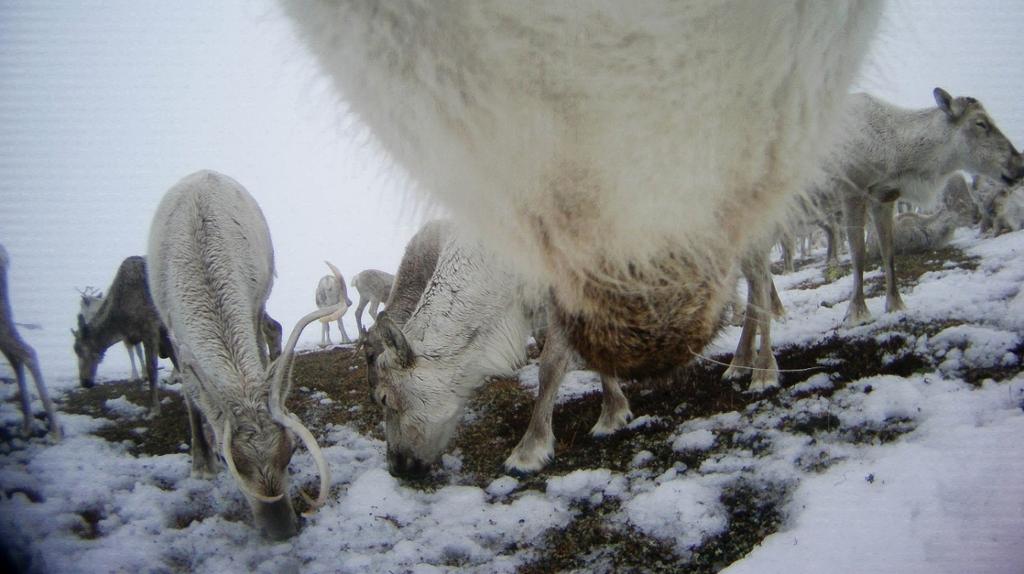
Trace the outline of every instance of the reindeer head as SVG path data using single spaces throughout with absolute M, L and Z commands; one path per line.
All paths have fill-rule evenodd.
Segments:
M 933 95 L 938 106 L 945 114 L 955 130 L 953 137 L 957 152 L 967 171 L 1012 183 L 1024 176 L 1024 161 L 1019 153 L 1008 139 L 997 127 L 980 102 L 973 98 L 967 97 L 954 98 L 942 88 L 935 88 Z
M 81 387 L 90 388 L 95 384 L 95 377 L 98 366 L 104 355 L 104 350 L 92 336 L 93 334 L 83 315 L 78 314 L 78 329 L 71 330 L 75 340 L 73 348 L 78 358 L 79 373 Z
M 188 371 L 206 398 L 201 403 L 218 436 L 220 451 L 230 472 L 249 503 L 256 528 L 271 539 L 286 540 L 298 531 L 298 522 L 288 493 L 289 485 L 288 467 L 297 442 L 302 442 L 314 458 L 320 477 L 320 492 L 316 501 L 303 494 L 314 511 L 326 502 L 330 478 L 329 469 L 312 433 L 285 406 L 290 386 L 290 377 L 295 345 L 303 328 L 332 309 L 312 312 L 299 320 L 279 357 L 268 365 L 265 374 L 266 384 L 257 386 L 254 396 L 241 396 L 225 393 L 208 374 L 203 372 L 201 365 L 187 348 L 178 347 Z
M 365 348 L 368 365 L 368 376 L 375 401 L 380 404 L 384 412 L 389 470 L 394 475 L 409 478 L 422 477 L 437 462 L 454 433 L 465 398 L 458 395 L 448 379 L 452 373 L 435 358 L 417 356 L 400 328 L 384 312 L 380 314 L 370 331 Z

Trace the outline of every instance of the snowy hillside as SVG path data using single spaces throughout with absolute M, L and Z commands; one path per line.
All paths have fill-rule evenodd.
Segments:
M 1024 344 L 1024 231 L 987 240 L 960 229 L 950 263 L 924 257 L 929 270 L 902 286 L 908 311 L 884 316 L 881 297 L 868 299 L 876 321 L 853 330 L 840 327 L 852 278 L 826 283 L 821 262 L 776 279 L 789 314 L 774 330 L 781 368 L 819 368 L 784 375 L 784 388 L 761 397 L 745 397 L 715 379 L 723 370 L 715 364 L 691 367 L 688 379 L 665 383 L 634 382 L 625 388 L 638 418 L 619 436 L 603 442 L 569 436 L 564 427 L 599 387 L 594 376 L 578 371 L 564 387 L 556 417 L 557 461 L 539 477 L 506 477 L 489 461 L 481 467 L 465 436 L 428 484 L 404 484 L 387 474 L 383 442 L 346 424 L 322 423 L 320 441 L 333 470 L 331 499 L 290 543 L 268 544 L 252 530 L 243 498 L 225 472 L 212 482 L 190 478 L 186 436 L 170 433 L 170 454 L 140 455 L 137 445 L 157 439 L 142 407 L 121 395 L 104 400 L 96 416 L 62 413 L 66 440 L 52 447 L 42 440 L 43 421 L 32 441 L 15 438 L 21 422 L 13 385 L 2 385 L 3 456 L 0 471 L 0 537 L 19 566 L 47 572 L 538 572 L 547 570 L 618 571 L 835 572 L 1020 572 L 1024 561 L 1024 440 L 1024 379 L 1020 366 Z M 522 430 L 528 405 L 511 415 L 519 431 L 487 429 L 495 402 L 476 402 L 463 426 L 491 441 L 479 448 L 499 462 Z M 359 384 L 343 393 L 333 377 L 322 392 L 309 389 L 297 369 L 295 385 L 306 402 L 352 414 L 367 408 Z M 300 450 L 291 463 L 295 483 L 312 489 L 315 478 L 309 456 Z M 706 353 L 726 360 L 739 332 L 730 327 Z M 522 386 L 536 386 L 536 365 L 519 373 Z M 705 409 L 700 397 L 709 390 L 727 397 Z M 180 401 L 171 387 L 164 400 L 169 408 Z

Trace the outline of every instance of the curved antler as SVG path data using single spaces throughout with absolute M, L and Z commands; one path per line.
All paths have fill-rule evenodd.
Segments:
M 270 413 L 274 421 L 298 435 L 315 461 L 320 477 L 320 489 L 318 497 L 314 500 L 299 489 L 303 497 L 310 503 L 312 508 L 305 515 L 309 515 L 325 504 L 329 492 L 330 474 L 329 467 L 323 453 L 312 434 L 294 415 L 286 410 L 284 406 L 287 390 L 282 391 L 283 382 L 289 379 L 295 347 L 303 329 L 310 323 L 333 312 L 333 307 L 312 311 L 300 319 L 293 329 L 282 351 L 281 355 L 271 366 L 272 373 L 269 400 Z
M 330 262 L 325 260 L 325 264 L 329 267 L 333 274 L 339 282 L 343 285 L 345 284 L 341 273 L 337 267 Z

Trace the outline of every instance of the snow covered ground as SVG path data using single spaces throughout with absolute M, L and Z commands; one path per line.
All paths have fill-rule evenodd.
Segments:
M 132 457 L 124 446 L 91 435 L 105 420 L 64 413 L 65 441 L 49 446 L 40 438 L 0 445 L 0 538 L 21 565 L 48 572 L 511 572 L 535 558 L 544 537 L 612 499 L 619 503 L 607 520 L 609 528 L 631 529 L 668 544 L 682 560 L 695 548 L 729 530 L 730 517 L 722 495 L 742 485 L 777 501 L 783 517 L 781 527 L 725 572 L 881 572 L 1018 573 L 1024 570 L 1024 379 L 1019 366 L 1024 324 L 1024 231 L 987 240 L 961 229 L 954 244 L 976 260 L 976 269 L 953 265 L 923 275 L 905 294 L 907 312 L 884 316 L 881 297 L 868 300 L 875 322 L 849 330 L 841 326 L 851 278 L 825 284 L 820 264 L 776 279 L 789 314 L 773 331 L 777 346 L 811 345 L 827 337 L 899 339 L 901 351 L 926 357 L 931 366 L 905 377 L 880 374 L 840 384 L 834 374 L 810 371 L 804 381 L 738 410 L 689 420 L 673 429 L 666 443 L 681 459 L 702 461 L 653 471 L 651 452 L 636 452 L 628 471 L 586 467 L 546 479 L 543 490 L 529 487 L 523 479 L 498 475 L 484 488 L 449 483 L 433 490 L 407 486 L 388 475 L 382 444 L 343 426 L 332 426 L 320 440 L 332 470 L 332 501 L 306 522 L 297 538 L 270 545 L 250 528 L 244 499 L 225 472 L 213 481 L 190 478 L 188 453 Z M 10 435 L 21 421 L 12 385 L 2 385 L 0 421 Z M 595 376 L 578 371 L 559 397 L 564 402 L 600 387 Z M 311 483 L 314 468 L 304 450 L 292 460 L 295 483 Z M 143 418 L 144 411 L 121 396 L 106 402 L 126 418 Z M 732 351 L 739 330 L 730 327 L 705 354 Z M 970 376 L 987 368 L 1018 373 L 998 382 Z M 934 334 L 909 335 L 906 324 L 935 324 Z M 462 464 L 458 456 L 446 456 L 446 471 L 456 477 Z M 519 374 L 526 387 L 536 383 L 535 365 Z M 633 428 L 660 422 L 639 412 Z M 805 429 L 823 421 L 823 428 L 809 434 Z

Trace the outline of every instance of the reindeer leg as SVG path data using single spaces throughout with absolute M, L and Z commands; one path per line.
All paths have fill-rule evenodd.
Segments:
M 191 450 L 192 460 L 191 473 L 192 477 L 209 479 L 217 475 L 218 468 L 216 458 L 206 436 L 204 424 L 204 418 L 201 411 L 195 403 L 192 397 L 192 386 L 196 383 L 187 383 L 183 386 L 186 408 L 188 413 L 191 437 Z
M 633 417 L 628 401 L 621 389 L 618 378 L 613 376 L 601 374 L 602 390 L 602 410 L 597 422 L 589 432 L 593 437 L 602 437 L 610 435 L 623 428 Z
M 145 363 L 150 389 L 150 401 L 151 405 L 149 418 L 153 418 L 159 415 L 161 411 L 161 407 L 158 394 L 158 383 L 157 366 L 158 362 L 157 351 L 159 334 L 144 343 Z
M 752 366 L 754 351 L 754 339 L 757 327 L 756 316 L 756 293 L 755 286 L 751 278 L 747 273 L 746 265 L 744 265 L 744 274 L 746 278 L 748 289 L 746 309 L 744 315 L 743 326 L 736 350 L 730 365 L 723 375 L 723 379 L 728 380 L 740 379 L 749 372 L 747 368 Z
M 894 220 L 893 211 L 895 202 L 871 202 L 871 214 L 877 232 L 880 249 L 881 261 L 884 272 L 886 284 L 886 313 L 896 312 L 906 308 L 900 296 L 896 282 L 894 262 Z
M 568 370 L 575 353 L 569 344 L 560 326 L 552 325 L 549 330 L 545 346 L 540 358 L 540 386 L 530 421 L 526 432 L 503 465 L 507 470 L 514 473 L 528 473 L 540 470 L 554 455 L 554 437 L 551 422 L 555 399 L 563 377 Z
M 866 258 L 864 231 L 866 216 L 866 201 L 864 197 L 846 192 L 844 196 L 844 214 L 847 220 L 847 238 L 849 243 L 853 268 L 853 289 L 845 321 L 848 326 L 854 326 L 868 322 L 871 317 L 865 301 L 863 282 L 863 277 Z
M 330 337 L 330 322 L 322 322 L 322 333 L 320 347 L 322 348 L 328 346 L 332 344 Z
M 133 345 L 128 341 L 126 339 L 123 343 L 129 356 L 132 371 L 131 380 L 136 381 L 140 379 L 139 374 L 136 365 L 135 357 L 133 349 L 134 345 Z
M 780 243 L 783 259 L 783 273 L 791 273 L 795 271 L 794 256 L 796 249 L 796 244 L 794 236 L 789 233 L 783 233 L 780 238 Z
M 770 289 L 770 295 L 772 315 L 775 318 L 783 318 L 786 314 L 786 310 L 782 302 L 773 279 L 770 274 L 767 275 L 767 279 Z
M 26 348 L 26 354 L 25 361 L 32 375 L 36 388 L 48 417 L 50 430 L 50 439 L 54 442 L 59 441 L 62 436 L 61 430 L 57 419 L 56 410 L 50 398 L 45 385 L 35 352 L 30 348 Z M 19 381 L 23 395 L 25 394 L 25 386 Z M 19 372 L 19 380 L 21 376 Z
M 360 339 L 366 331 L 361 321 L 363 311 L 367 305 L 367 301 L 364 297 L 360 296 L 359 302 L 356 308 L 355 313 L 355 318 L 359 335 Z M 377 316 L 372 312 L 371 314 L 375 320 Z
M 27 386 L 25 378 L 24 365 L 21 357 L 12 353 L 20 351 L 20 349 L 10 353 L 6 351 L 4 353 L 14 372 L 19 391 L 19 395 L 23 417 L 23 433 L 26 438 L 31 437 L 32 421 L 31 397 L 28 392 Z
M 758 268 L 752 269 L 755 280 L 751 288 L 756 291 L 758 302 L 756 306 L 756 315 L 757 329 L 760 333 L 760 346 L 753 364 L 754 369 L 751 375 L 751 382 L 747 392 L 761 392 L 769 388 L 778 386 L 778 368 L 772 348 L 770 335 L 772 315 L 768 310 L 768 303 L 775 289 L 766 257 Z
M 337 326 L 342 338 L 342 343 L 351 343 L 351 340 L 347 334 L 343 324 L 342 317 L 337 318 Z

